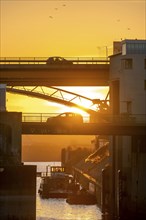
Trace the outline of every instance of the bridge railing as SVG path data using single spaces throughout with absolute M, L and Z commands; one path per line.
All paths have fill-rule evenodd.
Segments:
M 0 57 L 0 64 L 46 64 L 46 62 L 48 58 L 49 57 Z M 110 61 L 108 57 L 66 57 L 64 58 L 68 61 L 72 61 L 73 64 L 98 64 L 102 63 L 105 64 L 109 64 L 109 60 Z M 55 62 L 54 63 L 55 65 Z
M 48 118 L 55 117 L 61 113 L 23 113 L 22 116 L 22 122 L 46 122 Z M 88 123 L 90 119 L 89 117 L 91 116 L 83 116 L 83 121 L 87 123 Z
M 137 124 L 137 123 L 144 124 L 145 126 L 146 122 L 146 114 L 129 114 L 131 115 L 125 114 L 116 115 L 106 114 L 98 114 L 98 112 L 96 116 L 95 114 L 93 118 L 91 115 L 87 116 L 83 116 L 83 122 L 86 123 L 96 123 L 100 122 L 105 123 L 109 123 L 126 124 L 130 123 Z M 61 113 L 23 113 L 22 116 L 22 122 L 46 122 L 48 118 L 53 117 L 55 117 Z
M 48 118 L 57 116 L 57 114 L 53 113 L 23 113 L 22 116 L 22 122 L 46 122 Z

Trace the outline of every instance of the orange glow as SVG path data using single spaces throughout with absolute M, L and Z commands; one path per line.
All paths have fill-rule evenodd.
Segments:
M 22 1 L 14 0 L 12 1 L 0 1 L 1 15 L 1 57 L 8 56 L 17 57 L 21 56 L 32 57 L 36 56 L 39 57 L 46 57 L 59 55 L 65 57 L 83 56 L 86 57 L 90 56 L 94 57 L 106 55 L 105 46 L 108 46 L 109 53 L 111 53 L 110 48 L 114 40 L 119 40 L 127 38 L 140 39 L 145 38 L 145 0 L 137 1 L 132 0 L 122 1 L 46 1 L 39 1 L 35 0 L 31 1 Z M 56 7 L 59 10 L 55 10 Z
M 56 112 L 57 113 L 61 113 L 67 111 L 72 111 L 80 113 L 83 115 L 87 115 L 85 112 L 79 109 L 75 108 L 68 107 L 54 102 L 50 102 L 45 100 L 41 100 L 36 98 L 33 98 L 26 96 L 7 93 L 7 104 L 6 102 L 7 110 L 10 111 L 30 112 L 35 113 L 52 113 Z M 108 92 L 108 87 L 63 87 L 64 90 L 73 92 L 84 96 L 93 99 L 102 99 L 104 100 Z M 90 108 L 94 110 L 96 110 L 96 106 L 91 106 L 92 102 L 87 100 L 81 99 L 82 100 L 77 99 L 73 101 L 75 103 L 82 106 L 86 108 Z M 65 98 L 71 98 L 70 95 L 65 94 Z

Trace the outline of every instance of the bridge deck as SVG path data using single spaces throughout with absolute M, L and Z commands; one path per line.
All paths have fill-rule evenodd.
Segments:
M 60 135 L 117 135 L 115 136 L 122 135 L 128 136 L 135 135 L 145 135 L 146 133 L 146 124 L 135 124 L 131 123 L 124 125 L 126 124 L 122 124 L 98 123 L 84 123 L 77 126 L 60 127 L 60 128 L 57 126 L 51 126 L 44 122 L 23 122 L 22 125 L 22 134 L 41 134 Z
M 42 86 L 108 86 L 109 84 L 109 64 L 103 64 L 99 63 L 101 64 L 83 64 L 61 65 L 57 65 L 35 64 L 0 64 L 0 83 L 2 83 L 13 86 L 37 86 L 35 85 Z

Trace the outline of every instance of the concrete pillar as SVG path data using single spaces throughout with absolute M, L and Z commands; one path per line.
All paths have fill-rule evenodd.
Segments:
M 6 84 L 0 84 L 0 111 L 6 111 Z

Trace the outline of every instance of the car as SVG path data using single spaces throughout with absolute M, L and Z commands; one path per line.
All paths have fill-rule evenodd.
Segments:
M 62 125 L 65 126 L 75 125 L 83 123 L 83 119 L 82 115 L 78 114 L 79 113 L 69 112 L 64 112 L 66 113 L 62 113 L 58 115 L 55 117 L 51 117 L 47 119 L 47 122 L 49 125 L 58 126 Z
M 55 64 L 60 65 L 66 64 L 64 65 L 69 64 L 73 64 L 72 61 L 68 60 L 65 59 L 65 58 L 57 56 L 53 56 L 55 57 L 49 57 L 46 62 L 46 64 L 50 64 L 49 65 L 54 64 L 57 65 Z

